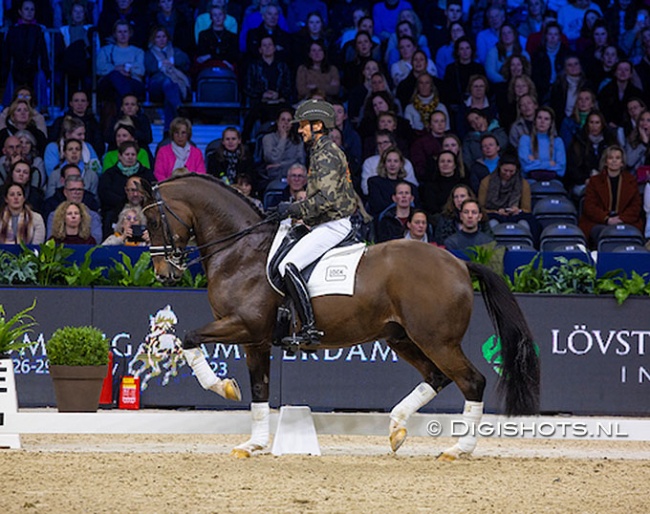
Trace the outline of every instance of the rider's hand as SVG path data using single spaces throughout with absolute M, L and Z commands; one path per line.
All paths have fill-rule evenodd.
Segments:
M 289 209 L 291 205 L 291 202 L 280 202 L 277 206 L 277 214 L 280 219 L 284 219 L 288 217 L 289 217 L 290 213 L 289 214 Z

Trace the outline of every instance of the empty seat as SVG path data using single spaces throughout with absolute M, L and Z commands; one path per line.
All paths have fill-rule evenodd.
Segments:
M 553 223 L 577 224 L 578 218 L 577 208 L 571 200 L 564 196 L 548 196 L 539 199 L 533 209 L 533 214 L 540 224 L 542 229 Z
M 546 227 L 542 232 L 540 239 L 540 251 L 562 251 L 556 249 L 566 245 L 580 245 L 586 249 L 587 244 L 586 237 L 582 231 L 577 225 L 569 223 L 558 223 L 556 222 Z
M 200 71 L 197 81 L 197 102 L 214 104 L 214 107 L 235 108 L 240 106 L 238 83 L 237 78 L 234 72 L 228 68 L 214 67 Z
M 507 251 L 536 251 L 536 249 L 532 245 L 525 243 L 510 243 L 505 245 Z
M 634 244 L 624 244 L 613 249 L 612 251 L 615 253 L 650 253 L 650 251 L 644 245 Z
M 629 245 L 644 245 L 644 237 L 640 230 L 631 225 L 624 224 L 606 226 L 599 234 L 597 242 L 597 250 L 600 252 L 609 252 L 620 246 Z
M 530 184 L 531 192 L 531 198 L 533 206 L 542 198 L 549 196 L 563 196 L 568 197 L 568 193 L 561 181 L 554 179 L 553 180 L 543 181 L 536 181 Z
M 534 241 L 529 227 L 519 223 L 500 223 L 492 227 L 493 233 L 498 244 L 505 246 L 513 244 L 534 247 Z

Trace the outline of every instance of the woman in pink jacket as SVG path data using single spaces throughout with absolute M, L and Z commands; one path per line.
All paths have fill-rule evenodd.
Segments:
M 190 143 L 192 132 L 192 124 L 187 118 L 177 117 L 170 124 L 171 143 L 160 148 L 156 155 L 154 170 L 154 176 L 159 182 L 171 177 L 174 170 L 181 168 L 185 168 L 191 172 L 206 174 L 204 159 L 202 152 Z

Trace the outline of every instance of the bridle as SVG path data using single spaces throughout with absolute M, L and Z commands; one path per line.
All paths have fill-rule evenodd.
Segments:
M 181 248 L 176 245 L 167 213 L 179 222 L 182 226 L 188 230 L 189 238 L 195 235 L 194 227 L 182 219 L 163 199 L 160 193 L 158 185 L 154 185 L 151 190 L 155 201 L 143 208 L 143 212 L 151 208 L 157 207 L 162 224 L 163 246 L 150 246 L 149 250 L 151 257 L 164 257 L 165 261 L 183 273 L 188 267 L 201 262 L 224 250 L 245 236 L 251 233 L 261 226 L 279 221 L 277 217 L 270 216 L 244 229 L 223 238 L 197 246 L 195 250 L 201 250 L 205 248 L 230 242 L 230 244 L 219 248 L 206 255 L 197 257 L 186 263 L 188 252 L 186 248 Z

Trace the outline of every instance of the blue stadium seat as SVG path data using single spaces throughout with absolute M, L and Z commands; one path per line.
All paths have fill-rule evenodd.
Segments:
M 533 209 L 533 214 L 540 224 L 542 229 L 553 223 L 562 223 L 577 224 L 578 220 L 578 215 L 576 207 L 573 202 L 564 196 L 547 196 L 539 199 L 536 203 Z
M 567 247 L 573 246 L 578 247 L 587 248 L 587 241 L 585 235 L 577 225 L 568 223 L 554 223 L 543 229 L 540 239 L 540 251 L 566 251 Z
M 529 227 L 519 223 L 500 223 L 492 227 L 493 233 L 498 244 L 503 246 L 514 245 L 523 245 L 531 247 L 534 247 L 534 241 Z
M 598 238 L 597 245 L 598 252 L 609 252 L 620 246 L 629 245 L 644 245 L 644 237 L 640 230 L 631 225 L 625 224 L 620 224 L 616 225 L 610 225 L 603 229 Z

